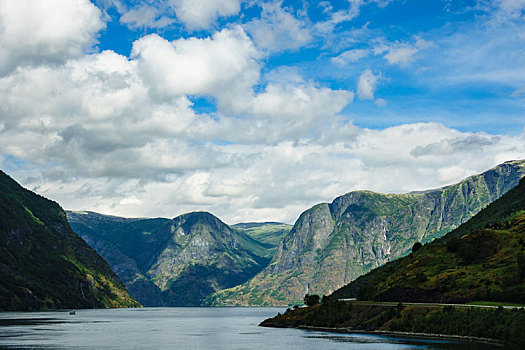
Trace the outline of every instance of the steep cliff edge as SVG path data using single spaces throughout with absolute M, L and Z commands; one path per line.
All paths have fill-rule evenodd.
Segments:
M 479 175 L 472 176 L 457 184 L 434 190 L 404 194 L 383 194 L 366 191 L 355 191 L 337 198 L 331 204 L 318 204 L 301 215 L 290 232 L 281 242 L 278 249 L 269 266 L 247 283 L 215 294 L 207 301 L 214 305 L 268 305 L 289 304 L 301 301 L 306 292 L 323 295 L 328 294 L 374 268 L 407 253 L 415 242 L 428 242 L 449 232 L 470 218 L 490 203 L 514 187 L 525 174 L 525 161 L 510 161 L 497 166 Z

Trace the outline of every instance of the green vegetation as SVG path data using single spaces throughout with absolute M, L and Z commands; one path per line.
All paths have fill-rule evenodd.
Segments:
M 500 301 L 525 304 L 525 178 L 516 187 L 481 211 L 470 220 L 440 239 L 425 245 L 408 256 L 382 266 L 333 293 L 334 297 L 341 298 L 357 297 L 361 300 L 376 300 L 438 302 Z
M 292 229 L 283 239 L 269 265 L 256 276 L 244 285 L 216 293 L 213 297 L 212 305 L 255 305 L 254 301 L 261 301 L 266 305 L 289 305 L 302 300 L 308 284 L 311 292 L 321 295 L 330 293 L 377 267 L 386 264 L 387 269 L 395 265 L 385 263 L 409 254 L 414 249 L 413 256 L 424 256 L 427 247 L 423 245 L 456 229 L 464 230 L 469 228 L 465 222 L 493 201 L 517 185 L 525 173 L 525 160 L 503 163 L 481 174 L 470 177 L 454 185 L 439 189 L 405 194 L 384 194 L 367 191 L 354 191 L 339 197 L 329 204 L 318 204 L 302 213 Z M 438 288 L 430 294 L 443 295 L 439 289 L 443 282 L 432 279 L 431 271 L 419 271 L 411 266 L 405 271 L 413 284 L 423 283 Z M 461 266 L 473 257 L 473 245 L 463 244 L 460 261 L 456 261 L 449 255 L 450 261 L 443 262 L 454 267 Z M 444 281 L 445 285 L 452 286 L 456 277 L 451 270 L 450 283 Z M 460 300 L 461 296 L 452 295 L 446 296 L 451 300 Z M 485 291 L 484 287 L 476 287 L 481 296 Z M 374 285 L 370 284 L 368 293 L 374 293 Z M 494 218 L 487 218 L 487 224 L 494 223 Z M 525 266 L 524 259 L 520 259 L 519 266 Z M 354 297 L 359 288 L 354 284 Z M 518 266 L 516 254 L 514 264 Z M 387 283 L 397 283 L 391 279 Z M 466 230 L 459 238 L 470 231 Z M 382 289 L 389 289 L 386 284 Z M 521 271 L 525 275 L 525 267 Z M 364 283 L 362 278 L 358 283 Z
M 207 296 L 219 290 L 240 284 L 252 277 L 268 264 L 271 254 L 276 248 L 277 240 L 289 230 L 289 225 L 274 223 L 262 223 L 238 224 L 234 230 L 209 213 L 203 212 L 188 213 L 172 219 L 130 219 L 103 215 L 90 212 L 68 212 L 68 218 L 74 230 L 100 253 L 118 273 L 132 295 L 145 306 L 192 306 L 203 305 Z
M 425 245 L 415 243 L 410 254 L 376 269 L 322 299 L 322 303 L 303 309 L 289 310 L 284 314 L 264 321 L 261 325 L 280 327 L 331 327 L 335 330 L 355 330 L 404 332 L 489 338 L 503 341 L 508 349 L 522 349 L 525 344 L 525 308 L 504 309 L 503 305 L 516 304 L 521 307 L 525 301 L 525 177 L 518 185 L 481 211 L 471 219 L 443 237 Z M 468 302 L 479 306 L 442 306 L 436 303 L 461 303 Z M 349 303 L 339 300 L 356 296 L 360 301 Z M 404 304 L 400 302 L 422 302 L 426 305 Z
M 67 308 L 124 307 L 141 306 L 128 295 L 124 286 L 103 259 L 72 231 L 67 222 L 65 213 L 57 204 L 23 188 L 4 173 L 0 171 L 0 310 L 25 310 Z
M 339 301 L 334 298 L 323 298 L 322 304 L 306 308 L 288 309 L 286 313 L 263 321 L 260 326 L 279 327 L 319 327 L 342 331 L 380 331 L 403 332 L 484 338 L 499 340 L 504 342 L 507 349 L 522 349 L 525 342 L 525 309 L 513 309 L 469 307 L 406 305 L 400 303 L 391 305 Z
M 306 294 L 304 298 L 304 304 L 308 306 L 313 306 L 319 304 L 320 300 L 320 299 L 319 295 L 313 294 Z
M 236 224 L 231 226 L 243 248 L 249 252 L 254 256 L 260 258 L 265 265 L 270 261 L 274 254 L 280 241 L 285 235 L 289 233 L 292 227 L 291 225 L 280 223 L 266 222 L 268 223 L 244 223 Z
M 107 241 L 113 244 L 126 255 L 134 255 L 140 253 L 146 240 L 149 236 L 170 221 L 169 219 L 159 218 L 148 219 L 124 218 L 114 216 L 104 215 L 92 212 L 80 212 L 66 211 L 68 220 L 73 230 L 82 237 L 86 237 L 88 241 Z

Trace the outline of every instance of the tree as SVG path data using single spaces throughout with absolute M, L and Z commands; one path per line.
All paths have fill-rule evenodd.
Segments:
M 518 269 L 520 280 L 524 280 L 523 279 L 525 276 L 525 253 L 519 251 L 517 259 Z
M 307 306 L 311 306 L 319 304 L 320 299 L 319 295 L 314 295 L 316 294 L 310 295 L 311 294 L 306 294 L 304 298 L 304 302 Z
M 452 237 L 446 242 L 448 251 L 452 252 L 456 252 L 458 249 L 460 244 L 460 240 L 459 239 L 455 237 Z
M 420 242 L 416 242 L 416 244 L 415 242 L 412 248 L 412 252 L 414 253 L 420 249 L 421 247 L 422 249 L 422 244 Z

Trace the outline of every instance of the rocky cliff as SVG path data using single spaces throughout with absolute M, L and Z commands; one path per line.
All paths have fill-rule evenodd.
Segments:
M 207 302 L 216 305 L 266 305 L 287 304 L 301 301 L 305 293 L 328 294 L 374 268 L 400 256 L 409 251 L 415 242 L 428 242 L 447 233 L 469 219 L 483 208 L 515 186 L 525 174 L 525 161 L 511 161 L 497 166 L 482 174 L 471 177 L 457 184 L 434 190 L 404 194 L 383 194 L 366 191 L 355 191 L 337 198 L 331 204 L 318 204 L 301 215 L 290 232 L 281 242 L 269 266 L 247 283 L 215 294 Z
M 277 223 L 243 224 L 233 229 L 211 214 L 204 212 L 197 212 L 182 215 L 173 219 L 128 219 L 88 212 L 68 212 L 68 218 L 74 230 L 104 257 L 124 282 L 133 296 L 147 306 L 183 306 L 200 305 L 202 299 L 219 290 L 244 283 L 269 263 L 269 251 L 276 249 L 276 240 L 289 231 L 289 226 Z

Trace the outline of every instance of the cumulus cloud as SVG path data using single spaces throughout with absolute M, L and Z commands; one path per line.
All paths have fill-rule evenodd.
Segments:
M 300 208 L 304 200 L 316 199 L 314 189 L 301 194 L 300 185 L 287 178 L 287 171 L 302 172 L 302 162 L 324 162 L 322 146 L 311 147 L 306 145 L 323 136 L 323 128 L 334 130 L 333 138 L 351 135 L 347 128 L 338 128 L 339 119 L 336 115 L 354 98 L 351 92 L 320 87 L 299 78 L 288 83 L 273 81 L 262 92 L 254 93 L 251 85 L 257 83 L 260 68 L 256 59 L 257 52 L 241 28 L 233 28 L 204 39 L 182 39 L 170 42 L 156 35 L 144 37 L 135 43 L 131 59 L 109 50 L 72 59 L 61 65 L 54 66 L 24 67 L 0 79 L 0 119 L 2 123 L 0 142 L 1 153 L 26 164 L 23 178 L 14 178 L 73 209 L 82 208 L 123 215 L 173 216 L 189 210 L 210 210 L 226 218 L 239 218 L 252 213 L 255 219 L 262 217 L 263 213 L 279 213 L 272 201 L 279 201 L 281 210 L 278 219 L 286 219 L 290 207 Z M 205 95 L 210 94 L 222 104 L 234 106 L 242 116 L 219 113 L 215 115 L 196 114 L 187 95 Z M 286 204 L 276 191 L 298 196 Z M 320 176 L 312 172 L 302 183 L 314 182 Z M 326 183 L 323 193 L 335 186 Z M 267 184 L 271 190 L 267 193 L 261 189 Z M 226 217 L 226 207 L 232 214 Z
M 287 85 L 269 84 L 264 91 L 257 95 L 247 103 L 242 113 L 252 116 L 251 117 L 245 130 L 250 130 L 245 139 L 237 137 L 236 142 L 261 142 L 274 144 L 284 140 L 292 140 L 297 141 L 303 138 L 321 134 L 322 129 L 318 129 L 319 125 L 336 123 L 335 116 L 349 103 L 353 100 L 353 93 L 345 90 L 332 90 L 328 88 L 318 88 L 311 84 Z
M 433 143 L 423 146 L 416 146 L 411 152 L 411 154 L 417 157 L 422 156 L 438 156 L 449 155 L 454 153 L 458 153 L 476 151 L 480 151 L 486 147 L 497 143 L 501 138 L 497 136 L 485 135 L 470 135 L 468 136 L 464 136 L 451 139 L 444 139 L 437 143 Z
M 81 56 L 96 42 L 96 33 L 105 27 L 101 11 L 88 0 L 19 0 L 15 1 L 7 0 L 0 0 L 0 75 L 4 75 L 23 65 L 58 64 L 66 62 L 68 59 Z
M 136 60 L 142 75 L 154 94 L 167 97 L 175 97 L 185 95 L 213 95 L 218 99 L 219 107 L 231 106 L 235 100 L 241 99 L 245 95 L 251 93 L 251 87 L 258 81 L 260 68 L 256 59 L 259 54 L 241 27 L 236 27 L 232 29 L 225 29 L 216 33 L 210 38 L 199 39 L 195 38 L 181 39 L 170 42 L 155 34 L 141 38 L 133 44 L 132 57 Z
M 140 172 L 133 178 L 70 176 L 56 181 L 45 177 L 41 170 L 30 179 L 14 176 L 27 186 L 41 185 L 38 191 L 74 209 L 88 209 L 120 215 L 172 217 L 193 210 L 208 210 L 230 223 L 249 220 L 278 220 L 292 223 L 302 211 L 316 203 L 330 201 L 337 196 L 352 190 L 367 189 L 383 192 L 403 192 L 433 188 L 456 182 L 469 175 L 483 171 L 504 160 L 525 158 L 525 138 L 521 136 L 504 138 L 492 137 L 493 142 L 480 149 L 475 147 L 465 148 L 465 151 L 432 157 L 415 156 L 411 150 L 452 140 L 468 144 L 473 137 L 485 138 L 491 135 L 464 133 L 433 123 L 401 125 L 380 130 L 363 129 L 352 126 L 353 133 L 343 138 L 337 138 L 338 129 L 331 130 L 332 142 L 324 144 L 311 139 L 300 142 L 284 141 L 273 144 L 231 144 L 215 145 L 213 151 L 221 164 L 211 167 L 206 164 L 194 164 L 185 171 L 169 173 L 162 177 L 144 176 Z M 161 150 L 160 155 L 169 154 L 169 149 Z M 242 126 L 237 128 L 238 133 L 246 132 Z M 200 152 L 211 152 L 202 148 Z M 191 152 L 191 148 L 182 152 Z
M 168 0 L 168 4 L 173 7 L 179 20 L 185 24 L 188 29 L 194 30 L 210 28 L 218 18 L 231 16 L 239 13 L 240 9 L 241 0 Z
M 387 101 L 384 99 L 376 99 L 374 103 L 379 107 L 383 107 L 382 108 L 387 106 Z
M 120 19 L 120 23 L 127 25 L 130 29 L 145 28 L 163 28 L 175 22 L 175 19 L 170 17 L 169 15 L 164 15 L 163 11 L 157 7 L 145 4 L 142 4 L 125 12 L 124 12 Z
M 282 1 L 262 3 L 262 11 L 261 18 L 251 21 L 245 25 L 246 30 L 253 36 L 255 42 L 259 48 L 272 51 L 289 50 L 297 49 L 309 43 L 312 39 L 312 34 L 305 22 L 297 18 L 285 8 L 282 7 Z
M 133 196 L 125 198 L 124 198 L 118 203 L 121 205 L 139 205 L 143 202 L 135 196 L 133 194 Z
M 381 73 L 376 75 L 369 69 L 367 69 L 360 75 L 357 87 L 357 95 L 361 100 L 365 100 L 374 99 L 374 95 L 376 87 L 378 81 L 381 77 Z
M 243 0 L 143 0 L 132 1 L 130 5 L 123 1 L 117 0 L 98 0 L 98 2 L 103 4 L 106 8 L 113 7 L 121 14 L 120 22 L 126 25 L 131 29 L 164 28 L 169 26 L 176 22 L 182 23 L 189 31 L 207 30 L 213 27 L 218 19 L 235 15 L 239 13 Z
M 167 40 L 158 35 L 149 35 L 134 42 L 132 56 L 126 57 L 111 51 L 86 54 L 103 22 L 99 11 L 85 0 L 67 1 L 80 6 L 65 6 L 77 18 L 60 27 L 67 30 L 56 40 L 35 36 L 37 42 L 9 43 L 5 32 L 27 35 L 24 28 L 14 26 L 8 21 L 0 36 L 9 45 L 0 47 L 6 64 L 0 80 L 0 161 L 18 181 L 70 209 L 92 210 L 115 215 L 172 217 L 193 210 L 209 210 L 228 222 L 278 220 L 292 223 L 302 211 L 314 204 L 328 201 L 351 190 L 367 189 L 385 192 L 402 192 L 442 186 L 506 160 L 525 158 L 525 135 L 506 136 L 462 132 L 434 123 L 406 124 L 375 130 L 358 127 L 341 115 L 354 96 L 350 91 L 332 89 L 302 77 L 300 68 L 286 67 L 267 72 L 263 67 L 264 57 L 242 27 L 232 25 L 208 37 Z M 266 51 L 292 49 L 309 43 L 311 34 L 300 17 L 274 2 L 269 4 L 263 19 L 275 24 L 276 39 L 286 29 L 300 40 L 292 43 L 267 45 Z M 240 1 L 209 3 L 210 12 L 184 15 L 183 6 L 197 8 L 205 2 L 173 2 L 176 16 L 192 28 L 211 26 L 218 18 L 235 12 Z M 143 6 L 154 3 L 138 1 L 139 6 L 130 9 L 115 1 L 124 15 L 120 21 L 134 27 L 164 26 L 161 13 Z M 368 69 L 361 73 L 356 92 L 359 99 L 373 99 L 381 74 Z M 210 114 L 196 113 L 192 100 L 204 96 L 218 102 L 217 110 Z M 365 53 L 354 52 L 338 57 L 348 64 Z M 329 14 L 333 23 L 340 23 L 353 13 Z M 29 21 L 32 15 L 29 10 L 16 18 Z M 417 53 L 398 60 L 394 64 L 415 59 Z M 67 41 L 72 51 L 58 53 Z M 375 99 L 377 105 L 384 105 L 387 101 Z M 353 1 L 354 10 L 363 2 Z M 0 0 L 2 7 L 13 3 Z M 389 55 L 390 46 L 380 55 Z M 215 10 L 222 5 L 226 10 Z

